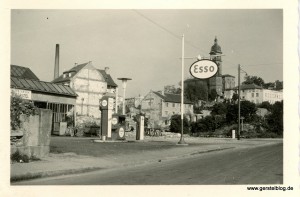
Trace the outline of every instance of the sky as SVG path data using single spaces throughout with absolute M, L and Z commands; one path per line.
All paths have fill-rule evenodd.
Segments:
M 277 80 L 283 80 L 283 13 L 281 9 L 238 9 L 234 10 L 226 9 L 188 9 L 184 10 L 166 9 L 131 10 L 127 9 L 118 10 L 114 9 L 84 10 L 16 10 L 11 10 L 11 64 L 28 67 L 43 81 L 52 81 L 54 76 L 55 48 L 56 43 L 60 45 L 60 74 L 73 67 L 75 63 L 85 63 L 91 61 L 96 68 L 102 69 L 109 66 L 111 76 L 121 89 L 121 82 L 116 78 L 125 77 L 133 78 L 128 83 L 126 91 L 126 97 L 130 97 L 147 94 L 150 90 L 162 90 L 165 85 L 178 85 L 181 80 L 182 36 L 184 33 L 185 41 L 184 48 L 186 57 L 191 57 L 185 60 L 185 78 L 190 78 L 189 68 L 197 56 L 208 57 L 216 36 L 222 49 L 223 73 L 235 76 L 237 81 L 238 63 L 248 75 L 261 77 L 266 82 L 273 82 Z

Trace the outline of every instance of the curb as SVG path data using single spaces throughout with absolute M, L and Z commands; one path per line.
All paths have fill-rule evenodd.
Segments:
M 87 167 L 89 168 L 71 169 L 63 170 L 43 172 L 31 173 L 24 174 L 20 175 L 16 175 L 11 177 L 10 180 L 11 183 L 28 180 L 40 178 L 51 177 L 65 175 L 81 173 L 94 171 L 102 169 L 104 169 L 105 168 L 95 167 Z

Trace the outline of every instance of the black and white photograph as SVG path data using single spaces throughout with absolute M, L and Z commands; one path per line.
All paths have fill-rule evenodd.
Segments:
M 152 191 L 158 196 L 198 196 L 206 193 L 215 196 L 225 195 L 236 196 L 245 195 L 254 196 L 259 194 L 295 196 L 299 195 L 299 154 L 298 99 L 298 81 L 297 20 L 287 17 L 292 14 L 298 19 L 297 8 L 291 9 L 293 3 L 283 6 L 279 0 L 273 5 L 256 3 L 257 7 L 239 3 L 235 7 L 232 0 L 229 7 L 223 4 L 209 7 L 188 3 L 184 6 L 123 6 L 67 7 L 42 6 L 38 8 L 12 5 L 6 15 L 9 20 L 6 41 L 10 45 L 3 54 L 9 58 L 4 62 L 6 83 L 5 91 L 7 114 L 3 147 L 7 177 L 6 189 L 1 189 L 6 196 L 40 196 L 41 187 L 60 195 L 65 190 L 65 196 L 90 195 L 101 195 L 110 196 L 127 195 L 150 196 Z M 78 189 L 89 190 L 86 195 Z M 60 188 L 54 192 L 51 187 Z

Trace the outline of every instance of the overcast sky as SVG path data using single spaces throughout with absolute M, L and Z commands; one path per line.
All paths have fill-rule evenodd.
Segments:
M 200 10 L 194 10 L 12 10 L 11 17 L 11 64 L 28 67 L 43 81 L 49 81 L 53 80 L 55 53 L 55 45 L 60 43 L 60 73 L 73 67 L 75 63 L 83 63 L 91 61 L 95 67 L 102 69 L 108 65 L 112 77 L 121 88 L 121 83 L 116 79 L 120 77 L 129 77 L 134 79 L 128 83 L 126 97 L 143 95 L 151 90 L 161 90 L 164 85 L 177 85 L 181 78 L 181 35 L 185 35 L 185 57 L 208 56 L 216 35 L 223 54 L 223 74 L 229 74 L 237 77 L 237 65 L 241 64 L 244 70 L 250 75 L 254 75 L 263 78 L 265 82 L 271 82 L 283 79 L 283 25 L 282 10 Z M 185 77 L 189 77 L 189 67 L 196 59 L 186 59 L 185 64 Z

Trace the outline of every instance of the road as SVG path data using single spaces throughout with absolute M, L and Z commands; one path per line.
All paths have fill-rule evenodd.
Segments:
M 283 184 L 283 143 L 278 144 L 251 148 L 230 149 L 222 151 L 198 154 L 193 155 L 192 157 L 170 160 L 164 160 L 149 164 L 140 166 L 122 167 L 115 169 L 102 170 L 81 174 L 46 178 L 20 182 L 15 183 L 14 185 L 217 185 L 264 184 Z

